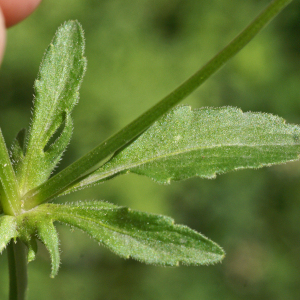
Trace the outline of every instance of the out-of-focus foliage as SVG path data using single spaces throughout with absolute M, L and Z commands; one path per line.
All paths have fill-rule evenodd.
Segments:
M 211 238 L 225 249 L 227 256 L 221 266 L 164 268 L 144 265 L 131 260 L 123 260 L 99 246 L 80 232 L 70 233 L 68 229 L 59 228 L 62 245 L 62 265 L 59 275 L 53 280 L 49 278 L 49 257 L 43 246 L 39 245 L 38 259 L 29 265 L 29 299 L 165 299 L 265 299 L 297 299 L 300 292 L 300 219 L 299 162 L 258 170 L 240 171 L 220 176 L 215 180 L 193 179 L 164 186 L 158 185 L 147 178 L 130 175 L 114 179 L 105 184 L 58 199 L 70 201 L 99 199 L 145 211 L 170 215 L 178 223 L 185 224 Z M 142 1 L 98 0 L 44 1 L 38 10 L 26 21 L 9 30 L 7 50 L 0 72 L 0 125 L 6 140 L 10 144 L 20 128 L 28 126 L 32 102 L 33 84 L 43 52 L 59 25 L 69 19 L 78 19 L 85 30 L 88 67 L 81 91 L 81 99 L 74 111 L 74 135 L 63 162 L 64 166 L 84 154 L 159 100 L 195 71 L 239 32 L 269 1 L 242 1 L 146 0 Z M 300 5 L 296 0 L 238 55 L 217 74 L 185 101 L 194 107 L 231 105 L 240 107 L 244 111 L 263 111 L 281 116 L 291 123 L 300 124 L 300 107 L 299 94 L 300 36 L 299 31 Z M 8 294 L 6 258 L 5 254 L 0 257 L 0 300 Z

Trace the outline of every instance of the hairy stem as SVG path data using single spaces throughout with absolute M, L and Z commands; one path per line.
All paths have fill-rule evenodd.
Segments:
M 25 244 L 18 239 L 16 243 L 12 239 L 7 248 L 8 253 L 9 275 L 9 300 L 26 300 L 27 280 L 27 252 Z
M 48 201 L 62 192 L 76 180 L 100 162 L 111 155 L 119 149 L 128 144 L 173 107 L 189 95 L 227 62 L 232 57 L 236 54 L 257 35 L 257 33 L 287 5 L 293 0 L 274 0 L 257 17 L 230 43 L 220 52 L 191 77 L 163 99 L 157 104 L 110 138 L 62 171 L 54 176 L 44 183 L 26 194 L 23 199 L 25 204 L 24 209 L 30 209 L 41 203 Z

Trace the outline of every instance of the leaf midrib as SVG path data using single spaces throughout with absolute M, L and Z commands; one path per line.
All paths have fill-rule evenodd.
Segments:
M 26 151 L 26 155 L 24 161 L 24 168 L 22 172 L 22 178 L 20 186 L 21 186 L 23 196 L 25 194 L 27 191 L 26 187 L 28 182 L 26 178 L 30 177 L 32 166 L 35 162 L 36 155 L 37 149 L 41 150 L 38 156 L 44 156 L 44 152 L 41 148 L 42 139 L 43 133 L 44 135 L 46 130 L 47 132 L 51 126 L 54 120 L 54 115 L 53 113 L 57 107 L 59 102 L 61 95 L 65 88 L 63 85 L 58 93 L 58 90 L 52 92 L 46 95 L 52 95 L 51 99 L 53 99 L 50 112 L 47 116 L 43 124 L 39 122 L 37 124 L 38 131 L 37 138 L 33 139 L 33 143 L 28 143 L 28 150 Z M 59 83 L 59 87 L 61 84 L 65 79 L 65 75 L 68 71 L 69 67 L 65 62 L 62 73 L 63 74 L 60 78 Z M 37 129 L 29 134 L 32 136 L 36 136 L 36 135 Z M 55 47 L 53 43 L 51 43 L 50 46 Z M 37 113 L 41 112 L 37 109 Z
M 98 177 L 97 181 L 113 175 L 120 172 L 128 169 L 129 170 L 140 166 L 143 165 L 151 163 L 155 161 L 165 159 L 169 157 L 174 157 L 180 155 L 184 153 L 189 153 L 207 149 L 211 149 L 224 147 L 228 147 L 251 148 L 255 148 L 259 149 L 261 147 L 273 147 L 271 146 L 276 147 L 280 146 L 291 147 L 291 146 L 290 145 L 280 144 L 260 144 L 259 146 L 255 145 L 243 145 L 231 144 L 228 144 L 224 145 L 217 145 L 202 147 L 187 147 L 183 149 L 180 151 L 174 151 L 170 153 L 165 153 L 161 155 L 154 156 L 132 164 L 122 165 L 120 167 L 114 168 L 109 171 L 102 173 L 98 173 L 92 174 L 88 177 L 85 180 L 89 178 L 91 179 L 94 177 Z M 300 144 L 296 144 L 292 146 L 300 146 Z M 104 167 L 110 164 L 109 161 Z M 80 186 L 80 183 L 78 183 L 78 186 Z
M 105 224 L 100 221 L 88 217 L 82 216 L 81 216 L 75 215 L 77 216 L 72 216 L 72 218 L 85 221 L 90 222 L 96 225 L 101 226 L 111 231 L 116 232 L 123 235 L 128 236 L 133 239 L 140 243 L 144 243 L 142 244 L 145 245 L 144 242 L 146 240 L 139 236 L 134 236 L 130 235 L 128 231 L 124 230 L 118 229 L 110 225 Z M 57 220 L 58 222 L 70 224 L 72 226 L 74 226 L 82 230 L 79 226 L 71 224 L 65 221 Z M 69 217 L 69 213 L 59 212 L 59 215 Z M 155 239 L 147 237 L 147 240 L 150 240 L 154 242 L 156 241 Z M 172 232 L 177 233 L 177 231 L 173 230 L 167 230 L 167 232 Z M 147 244 L 149 248 L 154 249 L 151 245 Z M 159 242 L 163 242 L 164 245 L 168 245 L 170 243 L 166 243 L 162 241 Z M 175 243 L 174 245 L 180 246 L 182 246 Z M 155 232 L 161 232 L 156 230 Z M 209 253 L 213 253 L 215 252 L 211 252 Z M 155 252 L 157 252 L 156 249 Z

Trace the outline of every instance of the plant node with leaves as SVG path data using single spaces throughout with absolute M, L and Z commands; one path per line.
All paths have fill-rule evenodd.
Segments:
M 100 201 L 91 201 L 62 204 L 48 203 L 58 197 L 97 184 L 129 172 L 144 175 L 159 183 L 164 184 L 197 176 L 203 178 L 215 178 L 217 174 L 245 168 L 257 168 L 297 160 L 300 152 L 300 126 L 286 124 L 282 118 L 270 114 L 245 112 L 233 107 L 192 109 L 188 106 L 173 107 L 194 90 L 242 48 L 290 1 L 276 0 L 271 3 L 245 30 L 215 57 L 171 94 L 126 127 L 64 170 L 51 177 L 53 171 L 70 141 L 73 128 L 71 113 L 79 98 L 79 90 L 86 68 L 86 60 L 84 56 L 84 35 L 80 24 L 75 21 L 68 21 L 60 27 L 45 53 L 35 85 L 34 110 L 29 130 L 21 129 L 8 152 L 0 130 L 0 198 L 1 202 L 0 229 L 0 253 L 9 245 L 10 287 L 10 299 L 24 299 L 27 282 L 26 264 L 34 259 L 37 251 L 37 240 L 41 241 L 49 251 L 52 264 L 51 278 L 56 275 L 60 264 L 59 241 L 54 222 L 59 222 L 80 229 L 121 257 L 132 258 L 149 264 L 169 266 L 186 265 L 207 265 L 219 262 L 225 257 L 222 248 L 201 234 L 183 225 L 175 225 L 172 218 L 137 211 Z M 111 157 L 95 170 L 95 165 Z

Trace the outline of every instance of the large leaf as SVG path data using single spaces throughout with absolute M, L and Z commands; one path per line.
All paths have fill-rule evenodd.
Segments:
M 29 251 L 28 256 L 28 261 L 34 260 L 37 249 L 36 239 L 40 240 L 46 247 L 50 254 L 52 265 L 51 278 L 57 274 L 60 262 L 59 243 L 58 234 L 52 222 L 58 221 L 83 230 L 101 244 L 106 246 L 111 250 L 122 257 L 127 258 L 131 257 L 140 261 L 151 264 L 159 265 L 176 266 L 180 263 L 187 265 L 206 265 L 220 262 L 224 257 L 224 251 L 216 244 L 199 233 L 183 225 L 175 225 L 173 219 L 168 217 L 135 211 L 104 202 L 95 201 L 64 205 L 54 204 L 43 204 L 29 211 L 16 216 L 0 216 L 0 253 L 12 239 L 20 238 L 27 246 Z
M 122 257 L 127 258 L 131 257 L 138 260 L 149 264 L 175 266 L 181 263 L 188 265 L 204 265 L 220 262 L 224 256 L 223 250 L 217 245 L 199 233 L 183 225 L 174 225 L 173 219 L 163 216 L 139 212 L 131 210 L 125 207 L 120 207 L 104 202 L 96 201 L 65 205 L 43 204 L 32 211 L 40 216 L 44 215 L 46 219 L 56 220 L 78 228 L 86 232 L 97 241 Z
M 257 168 L 299 159 L 300 150 L 300 127 L 286 124 L 282 118 L 270 114 L 260 113 L 243 112 L 239 109 L 231 107 L 213 108 L 205 108 L 193 110 L 187 106 L 179 106 L 158 121 L 129 146 L 118 153 L 103 166 L 77 183 L 66 192 L 78 189 L 117 175 L 122 173 L 129 172 L 145 175 L 160 183 L 168 183 L 172 180 L 181 180 L 196 176 L 204 178 L 213 178 L 218 174 L 234 170 L 246 168 Z
M 40 68 L 37 80 L 35 82 L 35 96 L 33 117 L 26 143 L 24 158 L 19 154 L 15 169 L 19 179 L 21 192 L 22 194 L 44 182 L 50 175 L 68 144 L 72 133 L 72 122 L 70 114 L 79 97 L 79 89 L 86 66 L 86 61 L 83 56 L 84 52 L 84 43 L 83 30 L 77 21 L 69 21 L 59 28 L 53 40 L 46 51 Z M 21 147 L 16 143 L 17 149 L 14 153 L 21 153 Z

